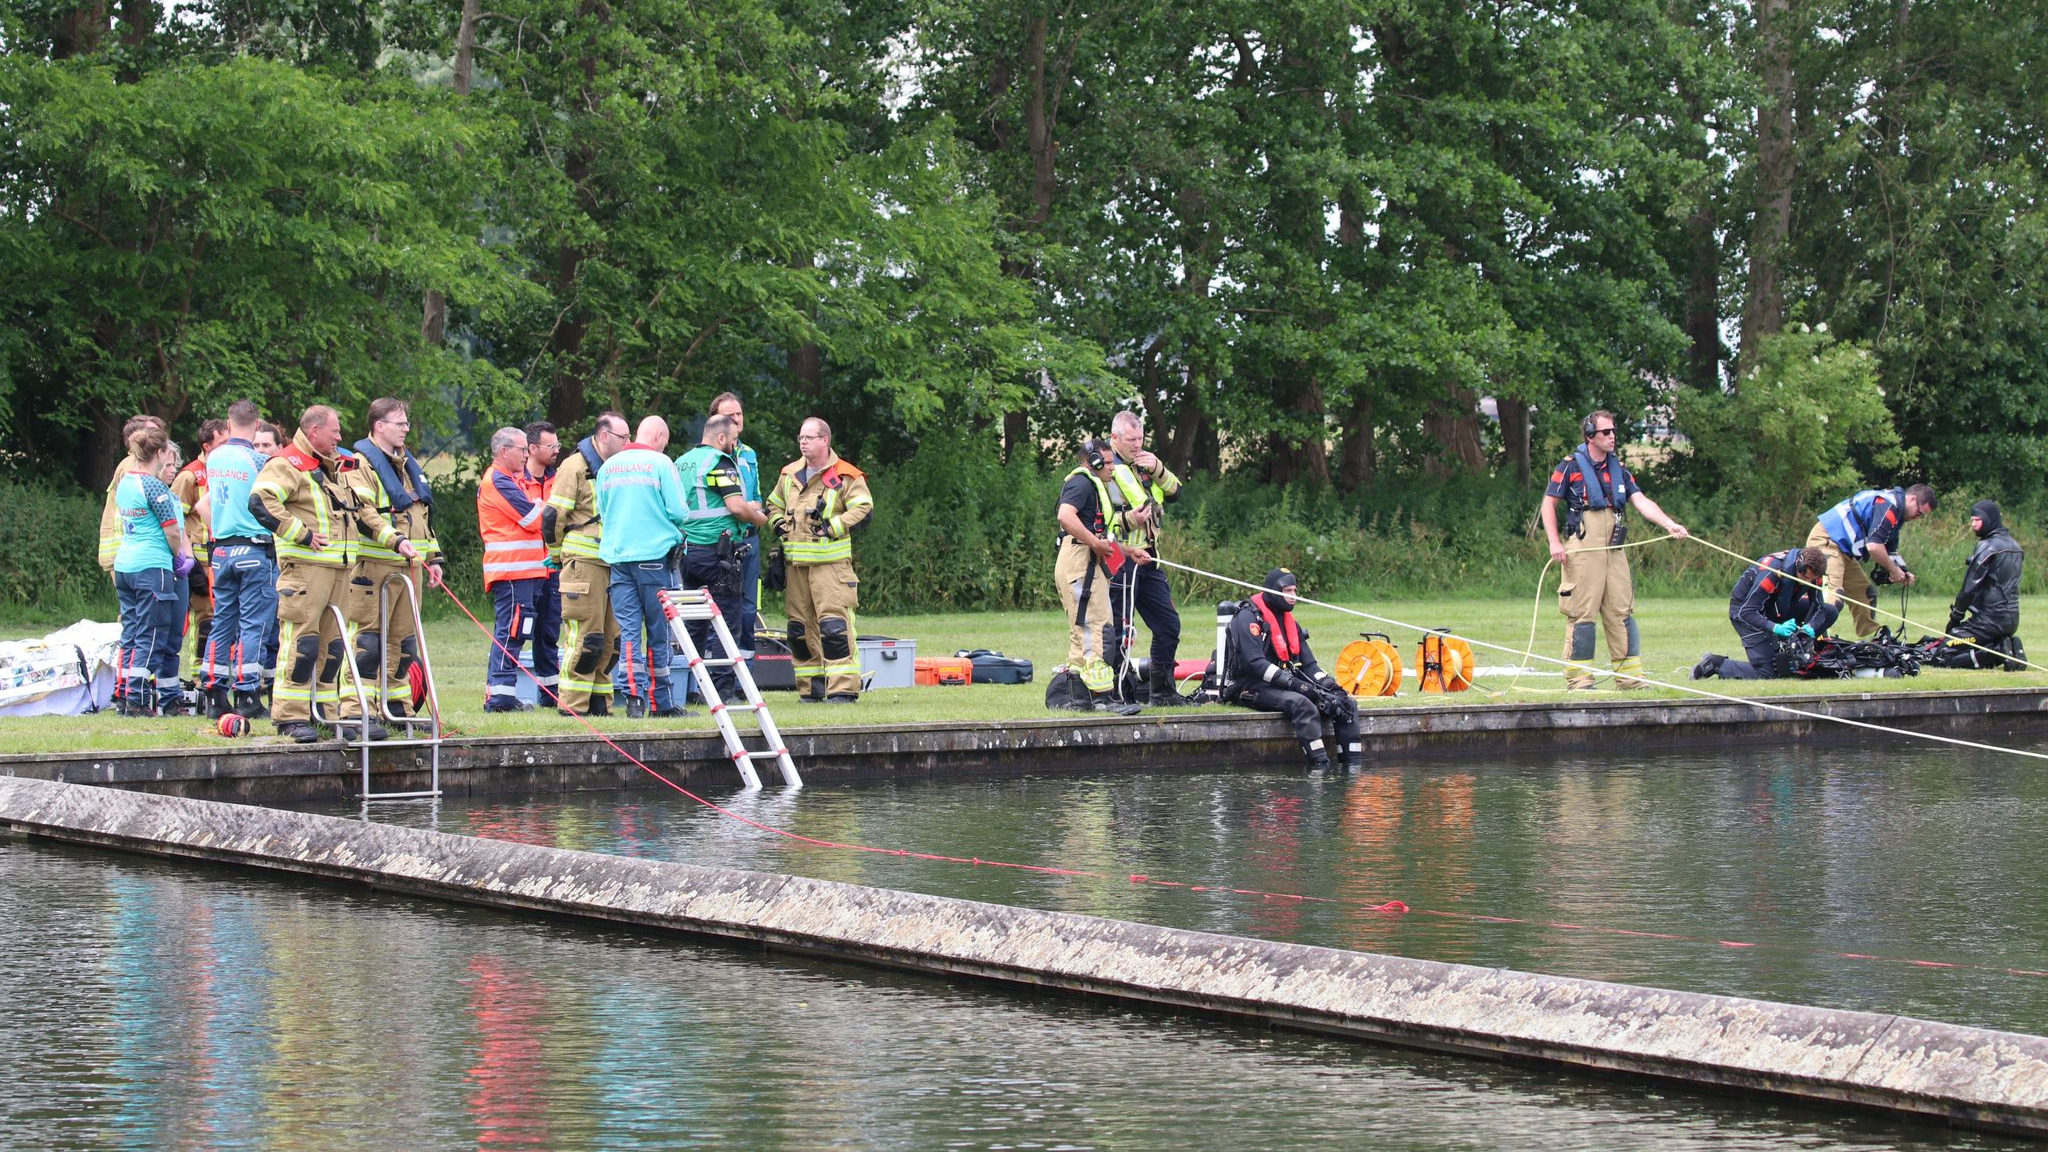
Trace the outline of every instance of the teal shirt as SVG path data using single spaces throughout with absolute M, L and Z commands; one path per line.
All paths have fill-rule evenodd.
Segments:
M 745 489 L 740 466 L 732 456 L 709 445 L 700 444 L 678 459 L 676 465 L 687 509 L 683 530 L 685 542 L 695 545 L 717 544 L 722 534 L 730 534 L 735 541 L 745 539 L 745 523 L 726 509 L 725 500 L 728 495 L 744 495 Z
M 183 523 L 180 503 L 170 489 L 154 476 L 131 472 L 122 477 L 116 493 L 116 507 L 121 536 L 114 564 L 114 571 L 126 573 L 172 568 L 174 562 L 166 528 Z
M 603 463 L 596 478 L 596 504 L 605 528 L 598 555 L 607 565 L 662 560 L 682 538 L 685 511 L 684 493 L 675 466 L 662 454 L 641 444 L 630 444 Z

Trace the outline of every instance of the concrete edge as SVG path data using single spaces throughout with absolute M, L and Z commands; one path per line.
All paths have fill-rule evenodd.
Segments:
M 1132 718 L 1065 716 L 1017 720 L 786 728 L 785 737 L 806 779 L 818 783 L 1064 772 L 1294 763 L 1299 756 L 1285 722 L 1274 713 L 1231 712 L 1151 713 Z M 1477 704 L 1462 710 L 1414 707 L 1368 708 L 1362 717 L 1369 758 L 1447 758 L 1610 747 L 1618 729 L 1637 750 L 1865 738 L 1863 730 L 1769 712 L 1749 704 L 1623 698 L 1570 703 Z M 99 784 L 205 798 L 272 803 L 344 799 L 361 791 L 359 754 L 344 745 L 239 745 L 224 741 L 200 748 L 0 757 L 0 775 Z M 578 732 L 559 735 L 457 738 L 442 746 L 442 787 L 451 794 L 535 793 L 651 787 L 656 783 L 595 737 Z M 1781 698 L 1790 704 L 1847 718 L 1991 742 L 2048 733 L 2048 688 L 2007 688 L 1977 692 L 1865 693 Z M 695 729 L 614 734 L 619 745 L 679 784 L 725 786 L 739 780 L 714 732 Z M 429 760 L 422 748 L 372 747 L 373 791 L 404 792 L 427 788 Z
M 0 778 L 0 827 L 60 840 L 310 877 L 494 908 L 578 917 L 878 964 L 1200 1011 L 1400 1045 L 1657 1079 L 2038 1136 L 2048 1135 L 2048 1038 L 1913 1019 L 1540 975 L 1178 930 L 1074 914 L 1030 910 L 796 877 L 584 853 L 291 812 L 16 778 Z

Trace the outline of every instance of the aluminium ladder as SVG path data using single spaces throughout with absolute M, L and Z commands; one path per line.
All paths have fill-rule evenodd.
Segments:
M 690 622 L 709 621 L 724 653 L 739 651 L 722 614 L 706 589 L 661 590 L 658 594 L 670 627 L 672 643 L 684 653 L 698 688 L 716 722 L 732 760 L 748 790 L 758 790 L 762 785 L 753 760 L 774 760 L 788 788 L 800 788 L 803 784 L 784 741 L 772 718 L 745 659 L 736 657 L 709 658 L 699 652 L 685 625 Z M 753 712 L 768 750 L 749 751 L 730 713 L 734 709 Z M 745 702 L 730 704 L 721 698 L 710 673 L 717 667 L 732 667 Z
M 354 737 L 346 741 L 359 753 L 362 786 L 359 798 L 365 801 L 438 797 L 443 794 L 439 785 L 440 755 L 443 736 L 438 700 L 416 588 L 408 573 L 396 572 L 388 575 L 378 589 L 379 638 L 388 641 L 394 600 L 392 591 L 395 586 L 402 594 L 413 621 L 418 649 L 416 658 L 421 667 L 426 688 L 426 714 L 396 715 L 390 711 L 388 668 L 391 661 L 380 652 L 375 694 L 376 710 L 371 710 L 369 695 L 354 659 L 354 636 L 339 605 L 330 603 L 327 610 L 338 618 L 345 647 L 342 669 L 359 705 L 358 715 L 364 722 L 356 726 Z M 379 720 L 403 733 L 398 738 L 375 742 L 384 747 L 425 747 L 429 749 L 430 781 L 428 791 L 380 792 L 371 791 L 370 752 L 367 723 Z

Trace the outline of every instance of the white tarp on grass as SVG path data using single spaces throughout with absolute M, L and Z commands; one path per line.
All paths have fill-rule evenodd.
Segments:
M 112 698 L 120 625 L 83 620 L 38 640 L 0 642 L 0 716 L 75 715 L 95 711 L 108 705 Z

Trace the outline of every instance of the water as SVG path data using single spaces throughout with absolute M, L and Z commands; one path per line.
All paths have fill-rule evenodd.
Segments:
M 1096 872 L 1074 877 L 812 847 L 756 830 L 669 791 L 443 803 L 436 818 L 442 831 L 612 853 L 764 870 L 1167 925 L 1432 959 L 1922 1017 L 2022 1032 L 2048 1032 L 2048 892 L 2037 880 L 2039 846 L 2048 842 L 2048 782 L 2032 761 L 1983 753 L 1872 748 L 1808 748 L 1614 758 L 1393 766 L 1350 780 L 1289 772 L 1064 776 L 707 796 L 752 819 L 817 839 Z M 1160 881 L 1319 898 L 1311 902 L 1129 882 L 1133 873 Z M 429 824 L 431 808 L 378 805 L 376 819 Z M 1392 898 L 1417 911 L 1393 917 L 1368 907 Z
M 744 954 L 656 937 L 630 935 L 22 841 L 0 841 L 0 911 L 11 945 L 0 953 L 1 1146 L 45 1148 L 434 1148 L 459 1146 L 616 1149 L 706 1146 L 799 1149 L 1307 1147 L 1329 1142 L 1386 1149 L 1999 1148 L 2019 1145 L 1764 1104 L 1549 1074 L 830 964 Z
M 0 1147 L 312 1147 L 1179 1148 L 1195 1142 L 1241 1148 L 1743 1148 L 2013 1147 L 1984 1137 L 1381 1048 L 800 959 L 779 957 L 0 838 L 0 1053 Z M 1356 780 L 1316 780 L 1289 773 L 1067 777 L 809 790 L 798 796 L 723 797 L 757 818 L 819 837 L 1100 870 L 1118 879 L 1063 877 L 798 846 L 655 792 L 373 807 L 378 818 L 566 847 L 733 865 L 1402 954 L 1920 1015 L 2017 1030 L 2048 1031 L 2048 980 L 2002 969 L 2048 969 L 2048 920 L 2028 869 L 2047 811 L 2035 773 L 2002 759 L 1838 748 L 1614 761 L 1395 766 Z M 1128 874 L 1331 897 L 1324 903 L 1131 884 Z M 1528 922 L 1558 920 L 1687 936 L 1665 941 Z M 1841 957 L 1845 951 L 1966 965 L 1949 969 Z M 1392 897 L 1424 910 L 1393 918 L 1361 906 Z

